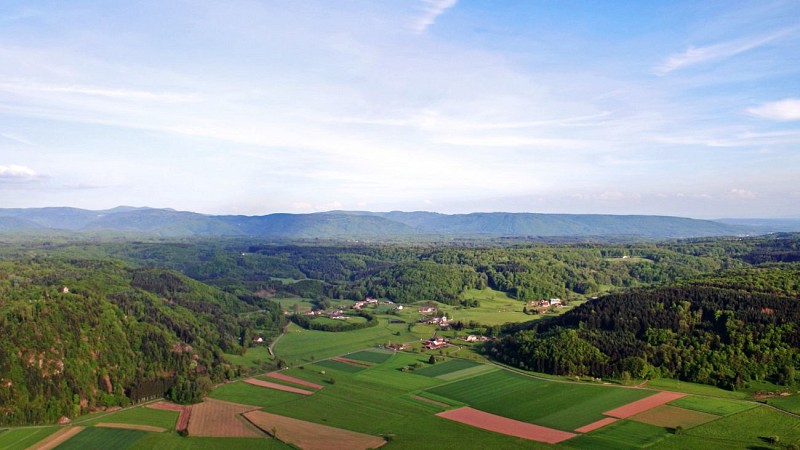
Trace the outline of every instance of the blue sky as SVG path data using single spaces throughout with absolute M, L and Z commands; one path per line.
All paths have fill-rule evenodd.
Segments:
M 508 1 L 425 0 L 365 1 L 7 1 L 0 3 L 0 207 L 72 206 L 99 210 L 120 205 L 164 207 L 215 214 L 256 214 L 334 210 L 428 210 L 449 213 L 488 211 L 681 215 L 691 217 L 800 217 L 800 2 Z

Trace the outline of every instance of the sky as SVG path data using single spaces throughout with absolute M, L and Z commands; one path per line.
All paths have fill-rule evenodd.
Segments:
M 98 210 L 122 205 L 170 208 L 213 214 L 303 213 L 332 210 L 472 212 L 485 211 L 672 215 L 698 218 L 747 217 L 777 218 L 800 217 L 800 1 L 595 1 L 367 0 L 363 1 L 157 0 L 118 1 L 4 0 L 0 4 L 0 208 L 66 206 Z

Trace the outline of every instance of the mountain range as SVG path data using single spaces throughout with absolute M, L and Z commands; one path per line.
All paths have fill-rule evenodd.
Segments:
M 164 237 L 243 237 L 287 239 L 403 239 L 442 237 L 487 238 L 516 237 L 522 238 L 553 237 L 620 236 L 653 239 L 738 235 L 800 230 L 800 220 L 784 220 L 780 221 L 729 219 L 715 221 L 666 216 L 634 215 L 508 213 L 503 212 L 458 214 L 451 215 L 431 212 L 400 212 L 333 211 L 307 214 L 278 213 L 259 216 L 225 215 L 208 215 L 170 209 L 122 207 L 105 210 L 92 210 L 64 207 L 0 209 L 0 233 L 48 233 L 57 232 L 142 234 Z

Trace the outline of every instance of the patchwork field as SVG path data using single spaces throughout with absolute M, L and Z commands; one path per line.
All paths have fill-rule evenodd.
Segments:
M 280 372 L 270 372 L 264 376 L 276 380 L 282 381 L 309 388 L 316 389 L 321 389 L 324 387 L 318 384 L 309 382 L 304 380 L 286 375 Z
M 637 449 L 651 446 L 671 436 L 665 428 L 628 420 L 620 420 L 590 433 L 573 438 L 561 444 L 566 447 L 578 449 L 616 450 Z
M 748 410 L 759 406 L 754 403 L 698 396 L 687 396 L 668 403 L 671 405 L 706 413 L 713 414 L 719 416 L 726 416 Z
M 721 418 L 717 415 L 666 405 L 662 405 L 630 417 L 630 419 L 635 421 L 673 429 L 680 427 L 684 429 L 689 429 L 702 424 Z
M 227 437 L 265 437 L 262 433 L 240 417 L 243 413 L 255 410 L 258 406 L 247 405 L 228 402 L 215 399 L 207 399 L 202 403 L 193 406 L 188 429 L 190 436 Z
M 43 440 L 54 433 L 63 429 L 62 427 L 44 427 L 42 428 L 19 428 L 8 430 L 0 431 L 0 448 L 11 450 L 23 450 Z
M 208 397 L 242 404 L 251 404 L 260 407 L 264 407 L 268 408 L 275 405 L 296 400 L 301 397 L 296 394 L 275 390 L 267 389 L 241 382 L 235 382 L 218 386 Z
M 82 430 L 78 434 L 64 442 L 57 447 L 60 450 L 112 449 L 125 450 L 132 447 L 138 440 L 146 436 L 147 432 L 135 430 L 91 427 Z
M 480 410 L 527 422 L 567 431 L 571 431 L 604 418 L 604 412 L 654 394 L 650 391 L 591 385 L 556 383 L 539 380 L 502 370 L 457 381 L 427 390 L 438 396 L 459 401 Z
M 249 384 L 260 387 L 293 393 L 303 395 L 312 395 L 314 392 L 304 389 L 302 389 L 282 384 L 275 383 L 262 380 L 255 378 L 248 378 L 243 380 L 243 382 Z
M 623 419 L 631 417 L 685 396 L 686 394 L 663 391 L 650 395 L 645 398 L 639 400 L 619 407 L 609 411 L 604 412 L 604 415 Z
M 311 422 L 299 420 L 260 411 L 253 411 L 245 414 L 247 419 L 261 429 L 282 441 L 296 446 L 304 450 L 349 450 L 374 449 L 382 446 L 386 443 L 383 438 L 318 424 Z
M 571 438 L 575 436 L 575 434 L 523 422 L 488 413 L 467 407 L 463 407 L 453 410 L 447 411 L 437 414 L 437 416 L 501 434 L 518 437 L 529 440 L 551 444 L 555 444 Z
M 376 349 L 369 349 L 367 350 L 351 353 L 344 355 L 344 358 L 352 360 L 361 361 L 375 364 L 379 364 L 383 363 L 394 355 L 394 352 L 390 350 Z
M 484 364 L 470 360 L 456 359 L 452 359 L 447 361 L 433 365 L 420 369 L 414 371 L 415 374 L 431 377 L 436 377 L 479 366 L 487 366 Z
M 147 407 L 141 407 L 126 409 L 110 414 L 104 415 L 93 420 L 82 423 L 82 425 L 92 426 L 101 422 L 121 424 L 130 424 L 156 427 L 169 430 L 174 429 L 179 415 L 179 411 L 183 409 L 183 406 L 164 402 L 158 402 L 152 404 Z
M 314 365 L 342 372 L 351 373 L 356 373 L 366 369 L 366 366 L 346 363 L 339 361 L 330 359 L 332 360 L 328 360 L 316 361 Z

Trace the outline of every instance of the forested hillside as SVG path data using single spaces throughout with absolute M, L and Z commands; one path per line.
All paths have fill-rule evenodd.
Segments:
M 0 424 L 51 423 L 63 416 L 69 417 L 101 407 L 124 405 L 143 396 L 161 396 L 167 393 L 177 401 L 192 401 L 202 396 L 214 383 L 235 376 L 233 367 L 223 359 L 222 352 L 242 352 L 240 339 L 253 324 L 238 317 L 240 312 L 259 310 L 268 321 L 278 323 L 283 319 L 278 306 L 266 300 L 251 306 L 233 296 L 174 272 L 157 269 L 135 269 L 114 260 L 67 260 L 37 257 L 0 262 L 0 371 Z

